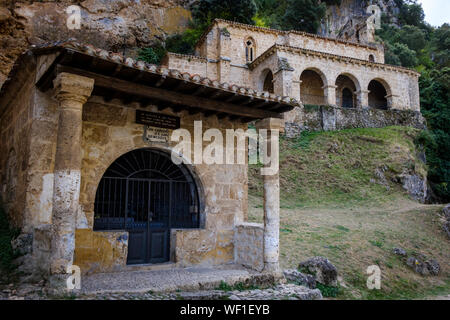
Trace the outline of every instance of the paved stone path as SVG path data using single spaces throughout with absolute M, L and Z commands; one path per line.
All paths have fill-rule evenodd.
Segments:
M 286 284 L 280 279 L 275 280 L 274 276 L 256 272 L 236 265 L 226 265 L 213 268 L 171 268 L 164 270 L 133 271 L 97 274 L 82 276 L 81 282 L 82 286 L 80 291 L 74 291 L 62 296 L 50 296 L 43 290 L 44 284 L 34 285 L 14 285 L 0 286 L 0 299 L 16 300 L 65 299 L 108 300 L 174 300 L 178 299 L 189 300 L 213 300 L 218 299 L 241 300 L 308 300 L 321 299 L 322 295 L 318 289 L 312 290 L 306 287 L 293 284 Z
M 132 293 L 155 292 L 186 291 L 213 289 L 218 287 L 223 280 L 229 284 L 250 281 L 255 277 L 261 276 L 261 274 L 239 266 L 233 265 L 228 265 L 215 268 L 203 268 L 199 267 L 187 268 L 176 268 L 165 270 L 139 271 L 108 273 L 100 273 L 82 277 L 81 281 L 82 285 L 81 292 L 85 294 L 99 293 L 126 292 Z

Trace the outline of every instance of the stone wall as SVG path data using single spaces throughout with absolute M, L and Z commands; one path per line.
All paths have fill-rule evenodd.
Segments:
M 35 61 L 28 61 L 31 69 L 22 71 L 19 75 L 16 83 L 17 91 L 16 95 L 2 102 L 0 110 L 1 117 L 0 130 L 2 138 L 0 140 L 1 196 L 2 202 L 13 226 L 24 229 L 24 232 L 31 232 L 30 221 L 31 217 L 24 215 L 27 199 L 27 193 L 30 177 L 29 167 L 31 166 L 30 161 L 37 161 L 30 157 L 31 147 L 31 135 L 33 112 L 33 90 L 35 73 L 32 67 Z
M 254 223 L 243 223 L 236 226 L 234 235 L 235 251 L 234 250 L 235 258 L 235 262 L 258 271 L 262 271 L 264 267 L 263 245 L 264 227 L 262 224 Z
M 294 137 L 299 135 L 303 131 L 329 131 L 356 128 L 378 128 L 395 125 L 415 127 L 423 130 L 426 126 L 425 120 L 420 112 L 416 112 L 408 110 L 384 110 L 367 108 L 363 109 L 351 108 L 343 108 L 328 106 L 312 106 L 309 105 L 297 108 L 286 114 L 285 132 L 288 137 Z
M 82 270 L 101 272 L 109 271 L 124 263 L 123 243 L 114 240 L 115 235 L 104 232 L 93 231 L 94 209 L 95 196 L 98 184 L 103 174 L 112 162 L 128 151 L 151 146 L 143 141 L 143 126 L 135 123 L 135 113 L 136 105 L 123 105 L 114 99 L 108 103 L 97 97 L 93 97 L 83 106 L 83 132 L 82 147 L 83 153 L 82 164 L 79 221 L 87 221 L 83 224 L 78 223 L 76 237 L 76 264 L 83 266 Z M 192 166 L 193 173 L 198 177 L 203 191 L 205 224 L 201 229 L 181 229 L 172 231 L 172 260 L 180 265 L 186 266 L 195 264 L 206 265 L 214 265 L 233 261 L 233 241 L 235 224 L 244 221 L 247 210 L 247 165 L 212 165 L 200 164 Z M 224 132 L 225 128 L 246 129 L 246 124 L 224 120 L 218 120 L 216 116 L 206 118 L 200 114 L 190 116 L 186 111 L 177 114 L 165 110 L 165 114 L 177 115 L 181 117 L 181 127 L 190 131 L 193 138 L 193 120 L 203 120 L 203 130 L 216 127 Z M 175 144 L 171 143 L 168 145 L 152 144 L 151 147 L 168 151 Z M 91 257 L 95 252 L 100 253 L 102 262 L 96 261 Z M 146 110 L 158 112 L 155 106 L 151 106 Z M 203 142 L 204 148 L 210 142 Z M 123 253 L 114 255 L 118 251 Z
M 349 42 L 331 39 L 296 31 L 289 32 L 252 26 L 238 23 L 234 23 L 227 21 L 219 20 L 199 44 L 196 51 L 197 55 L 205 57 L 209 59 L 218 59 L 221 57 L 226 57 L 230 58 L 232 63 L 240 65 L 245 65 L 247 61 L 245 55 L 245 41 L 250 38 L 254 40 L 256 49 L 254 56 L 257 57 L 262 54 L 274 44 L 286 45 L 338 55 L 360 59 L 368 61 L 370 54 L 374 56 L 376 62 L 384 63 L 384 49 L 380 47 L 367 46 Z M 226 30 L 229 34 L 232 42 L 227 50 L 218 50 L 221 30 Z

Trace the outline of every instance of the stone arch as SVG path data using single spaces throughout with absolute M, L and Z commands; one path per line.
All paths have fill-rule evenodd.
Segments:
M 273 72 L 268 68 L 266 69 L 264 69 L 262 73 L 261 72 L 259 87 L 258 85 L 260 91 L 265 91 L 270 93 L 274 93 L 274 85 L 273 80 L 274 82 Z
M 369 82 L 367 89 L 369 91 L 368 95 L 368 99 L 369 107 L 373 108 L 382 109 L 389 109 L 392 105 L 392 96 L 390 87 L 387 82 L 379 78 L 375 78 Z
M 369 62 L 375 62 L 375 56 L 372 54 L 370 54 L 369 57 Z
M 336 91 L 336 103 L 338 107 L 355 108 L 360 104 L 357 97 L 357 92 L 360 92 L 360 86 L 359 82 L 356 77 L 350 74 L 346 73 L 341 73 L 343 74 L 338 75 L 335 81 Z M 350 92 L 351 93 L 351 97 L 347 94 Z
M 83 201 L 80 200 L 85 207 L 84 208 L 87 212 L 92 213 L 92 221 L 89 222 L 90 227 L 93 228 L 93 223 L 94 203 L 98 186 L 105 173 L 112 164 L 119 158 L 126 153 L 145 148 L 150 148 L 171 154 L 173 150 L 171 147 L 160 144 L 153 144 L 150 146 L 145 143 L 140 138 L 139 143 L 120 144 L 120 148 L 112 146 L 101 158 L 97 159 L 94 171 L 90 170 L 89 185 L 82 186 L 82 190 L 84 189 Z M 191 175 L 196 184 L 199 198 L 199 202 L 200 228 L 204 228 L 206 223 L 205 200 L 206 195 L 204 187 L 204 183 L 201 173 L 196 166 L 192 164 L 183 156 L 177 153 L 177 157 L 182 160 L 184 165 Z M 82 185 L 83 183 L 83 175 L 86 175 L 86 172 L 82 172 Z M 96 172 L 94 176 L 92 176 L 92 172 Z
M 320 105 L 324 105 L 326 102 L 326 96 L 324 92 L 324 88 L 327 83 L 327 79 L 324 73 L 318 69 L 314 68 L 307 68 L 301 73 L 300 78 L 300 99 L 303 104 Z
M 253 61 L 256 57 L 256 44 L 255 40 L 251 37 L 246 37 L 245 42 L 244 40 L 245 54 L 246 62 L 249 63 Z
M 94 231 L 117 230 L 128 230 L 128 247 L 127 264 L 152 263 L 158 263 L 170 261 L 171 255 L 170 233 L 172 229 L 185 228 L 200 228 L 202 219 L 200 215 L 200 197 L 197 183 L 192 173 L 184 163 L 177 164 L 172 161 L 172 153 L 148 146 L 143 148 L 137 148 L 118 157 L 108 168 L 102 177 L 97 188 L 94 206 Z

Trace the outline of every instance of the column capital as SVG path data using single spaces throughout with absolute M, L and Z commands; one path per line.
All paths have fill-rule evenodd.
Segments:
M 88 98 L 91 94 L 94 87 L 94 79 L 70 73 L 62 72 L 57 75 L 53 82 L 54 83 L 55 97 L 58 101 L 65 100 L 74 100 L 83 104 L 87 101 Z
M 283 132 L 285 123 L 284 119 L 278 118 L 266 118 L 264 119 L 258 120 L 255 124 L 256 128 L 259 129 L 277 129 Z
M 326 89 L 335 89 L 338 87 L 335 85 L 325 85 L 321 88 Z

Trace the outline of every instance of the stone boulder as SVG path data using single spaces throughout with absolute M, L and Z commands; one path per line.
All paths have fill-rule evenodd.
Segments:
M 324 285 L 333 286 L 337 287 L 338 283 L 337 278 L 338 275 L 336 267 L 327 259 L 324 257 L 317 256 L 309 259 L 299 264 L 299 270 L 303 271 L 308 274 L 314 275 L 317 281 Z
M 421 274 L 423 276 L 427 276 L 429 275 L 436 276 L 439 274 L 440 270 L 440 266 L 438 262 L 436 260 L 432 259 L 424 261 L 423 261 L 422 257 L 412 257 L 412 256 L 407 259 L 406 264 L 410 267 L 417 273 Z
M 446 221 L 450 221 L 450 204 L 447 204 L 443 209 L 443 213 L 445 217 L 448 220 Z
M 397 255 L 403 256 L 407 256 L 407 254 L 405 250 L 401 248 L 393 248 L 393 253 Z
M 312 275 L 309 274 L 305 274 L 293 269 L 287 269 L 289 270 L 284 270 L 283 273 L 287 281 L 294 282 L 297 284 L 305 286 L 311 289 L 317 288 L 316 287 L 316 278 Z
M 446 233 L 448 238 L 450 239 L 450 220 L 448 220 L 444 223 L 443 228 L 444 232 Z

